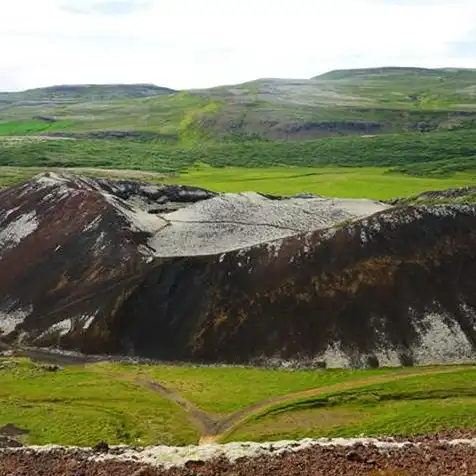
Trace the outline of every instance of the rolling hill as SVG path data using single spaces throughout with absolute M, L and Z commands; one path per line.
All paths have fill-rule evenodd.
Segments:
M 0 167 L 10 167 L 0 170 L 0 186 L 16 183 L 46 168 L 95 168 L 149 171 L 171 175 L 170 180 L 231 192 L 250 190 L 279 194 L 291 194 L 306 191 L 320 194 L 387 199 L 435 189 L 474 184 L 476 168 L 476 70 L 460 69 L 388 68 L 332 71 L 310 79 L 261 79 L 245 83 L 198 90 L 177 91 L 152 85 L 100 85 L 58 86 L 13 93 L 0 93 Z M 291 173 L 284 170 L 290 167 L 295 168 Z
M 167 94 L 173 94 L 174 90 L 149 84 L 116 84 L 110 85 L 90 84 L 88 85 L 60 85 L 42 88 L 32 89 L 20 92 L 6 93 L 0 93 L 0 101 L 16 105 L 16 104 L 29 103 L 35 104 L 44 101 L 50 101 L 55 103 L 102 100 L 111 100 L 115 99 L 144 97 Z
M 241 84 L 200 90 L 176 91 L 151 85 L 108 85 L 58 86 L 15 93 L 0 93 L 0 135 L 46 133 L 83 134 L 101 131 L 129 131 L 153 133 L 156 137 L 185 144 L 218 140 L 299 140 L 341 135 L 369 135 L 415 131 L 433 131 L 475 127 L 476 113 L 476 70 L 405 68 L 391 68 L 333 71 L 311 79 L 261 79 Z

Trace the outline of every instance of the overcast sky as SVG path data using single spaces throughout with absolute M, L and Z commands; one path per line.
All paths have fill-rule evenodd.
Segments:
M 146 82 L 178 89 L 237 83 L 262 77 L 306 78 L 334 69 L 377 66 L 476 67 L 476 0 L 40 0 L 2 0 L 0 8 L 0 90 L 16 90 L 57 84 Z

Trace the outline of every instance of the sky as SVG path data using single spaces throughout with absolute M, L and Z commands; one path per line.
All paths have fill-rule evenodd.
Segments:
M 151 83 L 176 89 L 201 88 L 242 82 L 260 78 L 307 78 L 335 69 L 387 66 L 462 67 L 476 68 L 476 0 L 163 0 L 3 0 L 0 5 L 1 26 L 0 31 L 0 90 L 8 91 L 62 84 L 107 83 Z

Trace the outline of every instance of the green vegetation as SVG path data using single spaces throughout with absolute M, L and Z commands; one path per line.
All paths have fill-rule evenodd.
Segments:
M 303 192 L 335 197 L 378 199 L 382 200 L 411 195 L 428 190 L 437 190 L 468 185 L 476 183 L 476 173 L 464 172 L 456 173 L 447 178 L 427 177 L 414 177 L 394 172 L 389 169 L 380 167 L 344 168 L 331 167 L 309 168 L 270 168 L 256 169 L 228 167 L 224 168 L 196 167 L 187 170 L 176 177 L 162 180 L 167 183 L 176 183 L 199 186 L 216 191 L 229 192 L 239 192 L 251 190 L 278 195 L 292 195 Z M 460 201 L 469 201 L 468 196 Z
M 341 437 L 397 435 L 408 436 L 454 429 L 474 429 L 476 422 L 476 398 L 443 397 L 443 399 L 411 400 L 398 400 L 375 404 L 365 404 L 345 405 L 315 410 L 299 410 L 283 414 L 246 425 L 228 436 L 226 441 L 269 441 L 285 439 L 299 439 L 311 437 Z
M 216 438 L 256 440 L 331 435 L 351 436 L 361 434 L 410 434 L 456 428 L 472 428 L 476 423 L 476 367 L 460 367 L 406 369 L 290 371 L 232 367 L 215 368 L 107 363 L 71 366 L 52 372 L 47 367 L 22 359 L 4 359 L 0 360 L 0 426 L 12 423 L 29 431 L 25 441 L 35 444 L 55 443 L 60 444 L 91 445 L 102 439 L 111 443 L 146 444 L 187 444 L 197 442 L 203 427 L 198 426 L 195 408 L 208 413 L 208 417 L 217 423 L 220 431 Z M 189 402 L 185 406 L 179 403 L 175 395 Z
M 162 141 L 180 144 L 183 140 L 186 145 L 190 144 L 189 136 L 195 134 L 203 140 L 209 134 L 206 130 L 200 131 L 201 124 L 211 114 L 218 114 L 221 102 L 182 92 L 170 95 L 153 95 L 144 97 L 104 100 L 95 96 L 87 96 L 76 98 L 71 101 L 57 100 L 55 95 L 50 101 L 43 99 L 37 104 L 31 101 L 26 104 L 20 102 L 17 107 L 15 102 L 0 113 L 0 133 L 18 136 L 38 134 L 47 135 L 52 132 L 62 132 L 66 134 L 85 134 L 101 131 L 126 131 L 140 133 L 152 133 Z M 56 122 L 48 122 L 44 120 L 33 120 L 32 117 L 56 118 Z
M 112 84 L 108 85 L 96 84 L 87 84 L 83 85 L 60 85 L 42 88 L 31 89 L 22 92 L 6 93 L 0 93 L 0 101 L 12 104 L 22 103 L 33 104 L 40 104 L 49 101 L 57 103 L 75 103 L 79 101 L 94 100 L 107 100 L 123 98 L 133 98 L 172 94 L 173 90 L 149 84 Z
M 89 166 L 151 170 L 162 172 L 176 172 L 186 169 L 199 162 L 216 167 L 287 167 L 291 166 L 308 167 L 333 166 L 344 167 L 393 167 L 398 171 L 417 176 L 447 176 L 459 171 L 476 170 L 476 134 L 471 131 L 455 131 L 442 133 L 426 134 L 388 135 L 369 138 L 351 137 L 295 142 L 255 142 L 206 144 L 189 147 L 170 146 L 161 142 L 146 142 L 129 140 L 14 140 L 7 138 L 0 141 L 0 166 L 59 166 L 70 167 Z
M 365 70 L 335 71 L 311 80 L 294 81 L 265 79 L 228 87 L 177 92 L 148 85 L 62 86 L 0 95 L 0 166 L 47 168 L 93 168 L 143 170 L 172 175 L 171 181 L 181 181 L 222 191 L 241 191 L 250 189 L 277 194 L 292 194 L 303 191 L 331 195 L 383 198 L 411 195 L 426 190 L 473 184 L 476 172 L 476 110 L 474 103 L 476 70 L 405 68 L 378 68 Z M 0 184 L 15 183 L 11 174 L 1 180 Z M 52 134 L 62 134 L 71 140 L 50 138 Z M 16 175 L 28 176 L 28 171 Z
M 460 187 L 476 183 L 476 173 L 465 172 L 457 173 L 448 178 L 424 177 L 412 177 L 383 168 L 372 167 L 358 168 L 339 168 L 331 167 L 309 168 L 265 168 L 261 169 L 249 168 L 216 168 L 196 165 L 180 174 L 165 178 L 160 174 L 143 174 L 139 171 L 129 170 L 82 168 L 32 168 L 0 167 L 0 187 L 12 186 L 26 180 L 39 173 L 49 170 L 69 171 L 88 176 L 118 179 L 128 179 L 154 183 L 176 183 L 197 186 L 220 192 L 239 192 L 252 190 L 277 195 L 293 195 L 304 192 L 333 197 L 364 198 L 378 199 L 382 200 L 413 195 L 429 190 L 442 190 L 451 187 Z M 453 202 L 472 202 L 476 200 L 472 195 L 467 195 Z M 442 199 L 435 202 L 431 200 L 417 200 L 419 204 L 441 203 Z
M 42 367 L 26 361 L 10 361 L 0 360 L 0 426 L 9 423 L 13 423 L 30 431 L 27 441 L 32 444 L 42 444 L 51 443 L 60 444 L 91 445 L 103 440 L 116 443 L 147 444 L 159 441 L 170 444 L 181 444 L 190 443 L 197 440 L 197 433 L 188 423 L 185 415 L 172 403 L 132 382 L 107 377 L 107 372 L 101 373 L 89 368 L 77 367 L 70 367 L 57 372 L 48 372 Z
M 147 85 L 59 86 L 16 93 L 0 93 L 0 104 L 5 105 L 0 112 L 0 122 L 19 120 L 29 122 L 36 116 L 54 117 L 62 124 L 60 128 L 65 132 L 79 132 L 113 130 L 154 132 L 178 143 L 182 142 L 184 126 L 191 131 L 186 131 L 184 144 L 195 143 L 195 139 L 211 141 L 225 139 L 244 141 L 251 139 L 306 139 L 342 135 L 356 135 L 416 131 L 437 131 L 462 128 L 475 129 L 476 113 L 474 103 L 476 70 L 468 70 L 389 68 L 369 70 L 356 70 L 332 72 L 311 80 L 292 81 L 281 79 L 256 80 L 242 84 L 195 91 L 176 92 L 163 88 Z
M 227 440 L 253 440 L 296 439 L 308 437 L 348 437 L 363 434 L 367 436 L 392 435 L 409 435 L 435 432 L 455 428 L 473 429 L 476 424 L 476 369 L 470 368 L 454 372 L 412 377 L 385 383 L 368 385 L 343 391 L 328 391 L 315 397 L 298 399 L 274 406 L 252 417 L 236 427 L 235 431 L 227 435 Z
M 350 370 L 308 371 L 296 371 L 268 370 L 256 368 L 202 367 L 178 367 L 154 366 L 148 369 L 147 375 L 154 380 L 161 382 L 167 387 L 173 388 L 186 398 L 202 409 L 208 412 L 222 414 L 234 412 L 260 401 L 273 397 L 324 386 L 378 376 L 395 375 L 404 372 L 404 369 Z M 129 371 L 136 372 L 137 368 L 132 367 Z
M 172 176 L 166 181 L 200 186 L 219 191 L 235 192 L 253 190 L 268 193 L 292 195 L 299 192 L 306 192 L 332 196 L 363 197 L 382 199 L 411 195 L 427 190 L 433 190 L 474 184 L 476 175 L 476 134 L 472 131 L 457 131 L 426 134 L 387 135 L 369 138 L 354 137 L 334 138 L 297 142 L 255 142 L 201 143 L 193 128 L 194 121 L 208 110 L 198 108 L 198 112 L 185 121 L 181 135 L 183 142 L 190 146 L 175 146 L 159 141 L 117 140 L 65 140 L 42 140 L 35 137 L 0 137 L 0 166 L 16 167 L 16 170 L 3 168 L 0 174 L 0 185 L 15 184 L 15 177 L 26 178 L 44 168 L 95 168 L 152 171 Z M 21 172 L 20 167 L 34 167 Z
M 44 134 L 59 131 L 70 128 L 74 125 L 74 121 L 62 121 L 52 122 L 37 120 L 30 121 L 20 121 L 0 122 L 0 136 L 14 136 L 19 135 L 19 136 L 31 134 Z

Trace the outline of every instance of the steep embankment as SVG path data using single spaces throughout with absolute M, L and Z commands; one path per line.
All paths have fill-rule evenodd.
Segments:
M 285 199 L 268 198 L 257 194 L 217 195 L 198 189 L 88 180 L 55 175 L 40 177 L 23 186 L 0 192 L 0 239 L 3 243 L 0 265 L 2 323 L 8 342 L 19 340 L 36 345 L 56 344 L 95 353 L 114 352 L 166 359 L 244 362 L 278 359 L 332 366 L 368 366 L 471 361 L 476 355 L 475 309 L 476 263 L 476 205 L 468 203 L 392 207 L 367 200 L 332 200 L 316 197 Z

